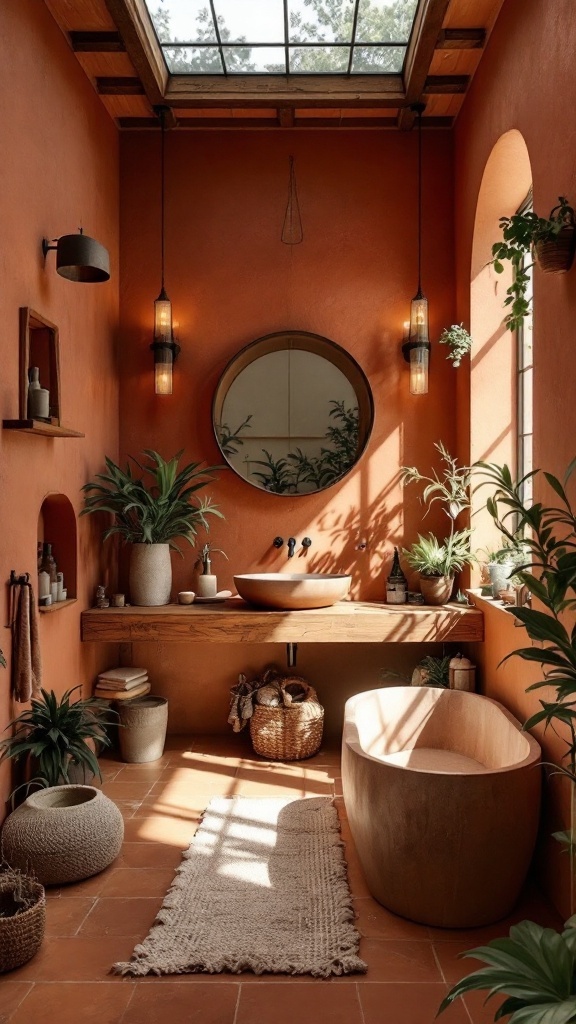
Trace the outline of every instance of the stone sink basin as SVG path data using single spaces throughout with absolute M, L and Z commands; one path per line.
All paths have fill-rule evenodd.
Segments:
M 248 602 L 263 608 L 282 610 L 305 610 L 332 606 L 348 594 L 351 582 L 351 575 L 318 573 L 314 574 L 264 573 L 262 574 L 243 574 L 234 576 L 234 581 L 239 595 Z

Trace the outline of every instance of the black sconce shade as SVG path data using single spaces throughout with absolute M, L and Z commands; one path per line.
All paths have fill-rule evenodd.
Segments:
M 57 272 L 63 277 L 71 281 L 91 283 L 109 281 L 110 273 L 109 254 L 107 249 L 96 240 L 80 232 L 77 234 L 64 235 L 55 240 L 56 244 L 52 246 L 46 238 L 42 243 L 42 251 L 45 257 L 51 249 L 56 249 L 56 262 Z

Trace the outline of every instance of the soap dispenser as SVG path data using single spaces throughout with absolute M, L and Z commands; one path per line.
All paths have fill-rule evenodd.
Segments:
M 216 575 L 212 573 L 211 560 L 211 555 L 216 552 L 222 554 L 227 558 L 226 554 L 220 549 L 214 547 L 209 543 L 205 543 L 202 548 L 195 563 L 195 567 L 202 567 L 202 571 L 198 577 L 196 585 L 196 597 L 206 599 L 217 597 L 217 579 Z

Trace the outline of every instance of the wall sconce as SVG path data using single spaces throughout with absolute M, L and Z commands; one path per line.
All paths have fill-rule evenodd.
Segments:
M 155 383 L 155 394 L 160 395 L 172 394 L 173 365 L 181 348 L 175 341 L 173 335 L 172 312 L 171 302 L 166 292 L 164 283 L 165 245 L 165 121 L 168 108 L 164 106 L 153 108 L 160 121 L 161 131 L 161 290 L 154 304 L 154 340 L 150 347 L 154 353 Z
M 409 108 L 418 114 L 418 290 L 411 302 L 410 321 L 404 323 L 404 337 L 402 347 L 404 358 L 410 363 L 410 394 L 420 395 L 428 393 L 428 376 L 430 345 L 428 334 L 428 301 L 422 292 L 421 283 L 422 227 L 422 113 L 425 108 L 424 104 L 416 103 Z
M 84 234 L 81 227 L 78 234 L 65 235 L 53 240 L 56 244 L 51 244 L 45 237 L 42 242 L 42 252 L 45 258 L 50 250 L 56 250 L 56 269 L 60 276 L 72 281 L 90 283 L 109 281 L 110 275 L 109 254 L 107 249 L 96 240 Z

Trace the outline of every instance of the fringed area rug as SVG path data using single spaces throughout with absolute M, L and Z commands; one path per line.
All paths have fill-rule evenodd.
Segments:
M 359 935 L 352 922 L 353 914 L 337 814 L 328 797 L 295 800 L 239 797 L 212 799 L 148 936 L 135 949 L 130 962 L 114 964 L 113 972 L 128 975 L 239 972 L 305 974 L 322 977 L 367 971 L 366 964 L 358 957 Z

